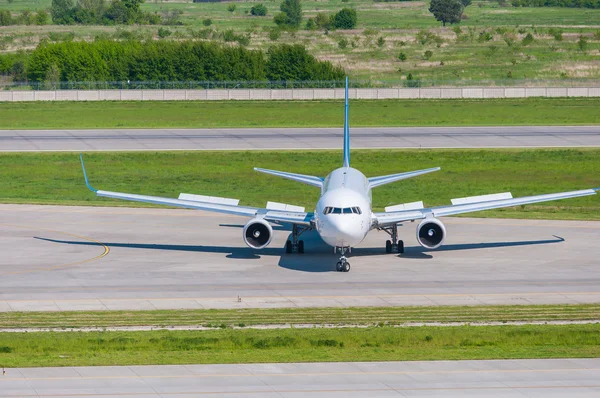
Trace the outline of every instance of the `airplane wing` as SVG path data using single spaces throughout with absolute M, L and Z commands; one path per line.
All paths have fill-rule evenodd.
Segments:
M 94 192 L 98 196 L 131 201 L 165 205 L 184 208 L 208 211 L 239 216 L 254 217 L 260 217 L 272 222 L 279 223 L 291 223 L 310 227 L 313 214 L 302 211 L 274 210 L 263 208 L 240 206 L 231 203 L 231 200 L 225 200 L 220 202 L 210 201 L 211 197 L 195 197 L 203 199 L 195 199 L 193 195 L 181 195 L 179 199 L 161 197 L 99 190 L 92 187 L 89 182 L 85 168 L 82 156 L 80 155 L 81 162 L 86 185 L 90 191 Z M 180 199 L 184 197 L 187 199 Z
M 489 195 L 471 198 L 463 198 L 452 201 L 456 204 L 446 206 L 398 211 L 373 213 L 373 221 L 375 226 L 383 227 L 403 222 L 410 221 L 432 217 L 438 217 L 455 215 L 479 211 L 543 202 L 593 195 L 600 191 L 600 187 L 598 188 L 540 195 L 517 198 L 507 198 L 486 200 L 486 197 L 493 197 L 498 195 Z

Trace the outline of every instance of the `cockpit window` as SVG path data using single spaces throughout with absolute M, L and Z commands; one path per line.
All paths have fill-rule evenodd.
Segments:
M 362 214 L 360 207 L 336 208 L 338 207 L 325 207 L 323 211 L 324 216 L 325 215 L 332 214 Z

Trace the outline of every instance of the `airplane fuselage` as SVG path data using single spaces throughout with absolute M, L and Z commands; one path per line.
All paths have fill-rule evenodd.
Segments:
M 372 200 L 370 185 L 366 176 L 356 169 L 349 167 L 343 167 L 335 170 L 326 177 L 314 213 L 315 229 L 326 243 L 334 247 L 353 247 L 362 242 L 371 228 L 372 218 L 371 204 Z

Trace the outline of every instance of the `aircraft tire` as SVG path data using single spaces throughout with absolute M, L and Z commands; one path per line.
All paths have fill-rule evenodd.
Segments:
M 341 272 L 343 271 L 343 267 L 342 262 L 338 261 L 336 265 L 336 271 Z
M 347 263 L 344 263 L 343 268 L 343 272 L 349 272 L 351 268 L 351 267 L 349 262 L 345 262 Z
M 386 243 L 386 253 L 392 253 L 392 244 L 390 240 L 387 240 Z
M 304 252 L 304 241 L 302 240 L 301 239 L 298 243 L 298 253 L 303 254 Z
M 403 254 L 405 252 L 404 247 L 404 242 L 401 240 L 399 240 L 398 243 L 398 252 L 399 254 Z
M 293 251 L 292 242 L 289 240 L 286 241 L 285 250 L 287 254 L 291 254 Z

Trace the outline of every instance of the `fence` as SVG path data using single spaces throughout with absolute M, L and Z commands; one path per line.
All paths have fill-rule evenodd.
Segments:
M 311 100 L 344 99 L 344 89 L 308 89 L 230 89 L 186 90 L 67 90 L 45 91 L 0 91 L 0 101 L 14 102 L 25 101 L 159 101 L 186 100 Z M 480 87 L 426 88 L 354 88 L 349 90 L 349 98 L 360 99 L 448 99 L 469 98 L 473 99 L 496 98 L 562 97 L 600 97 L 600 85 L 593 87 Z

